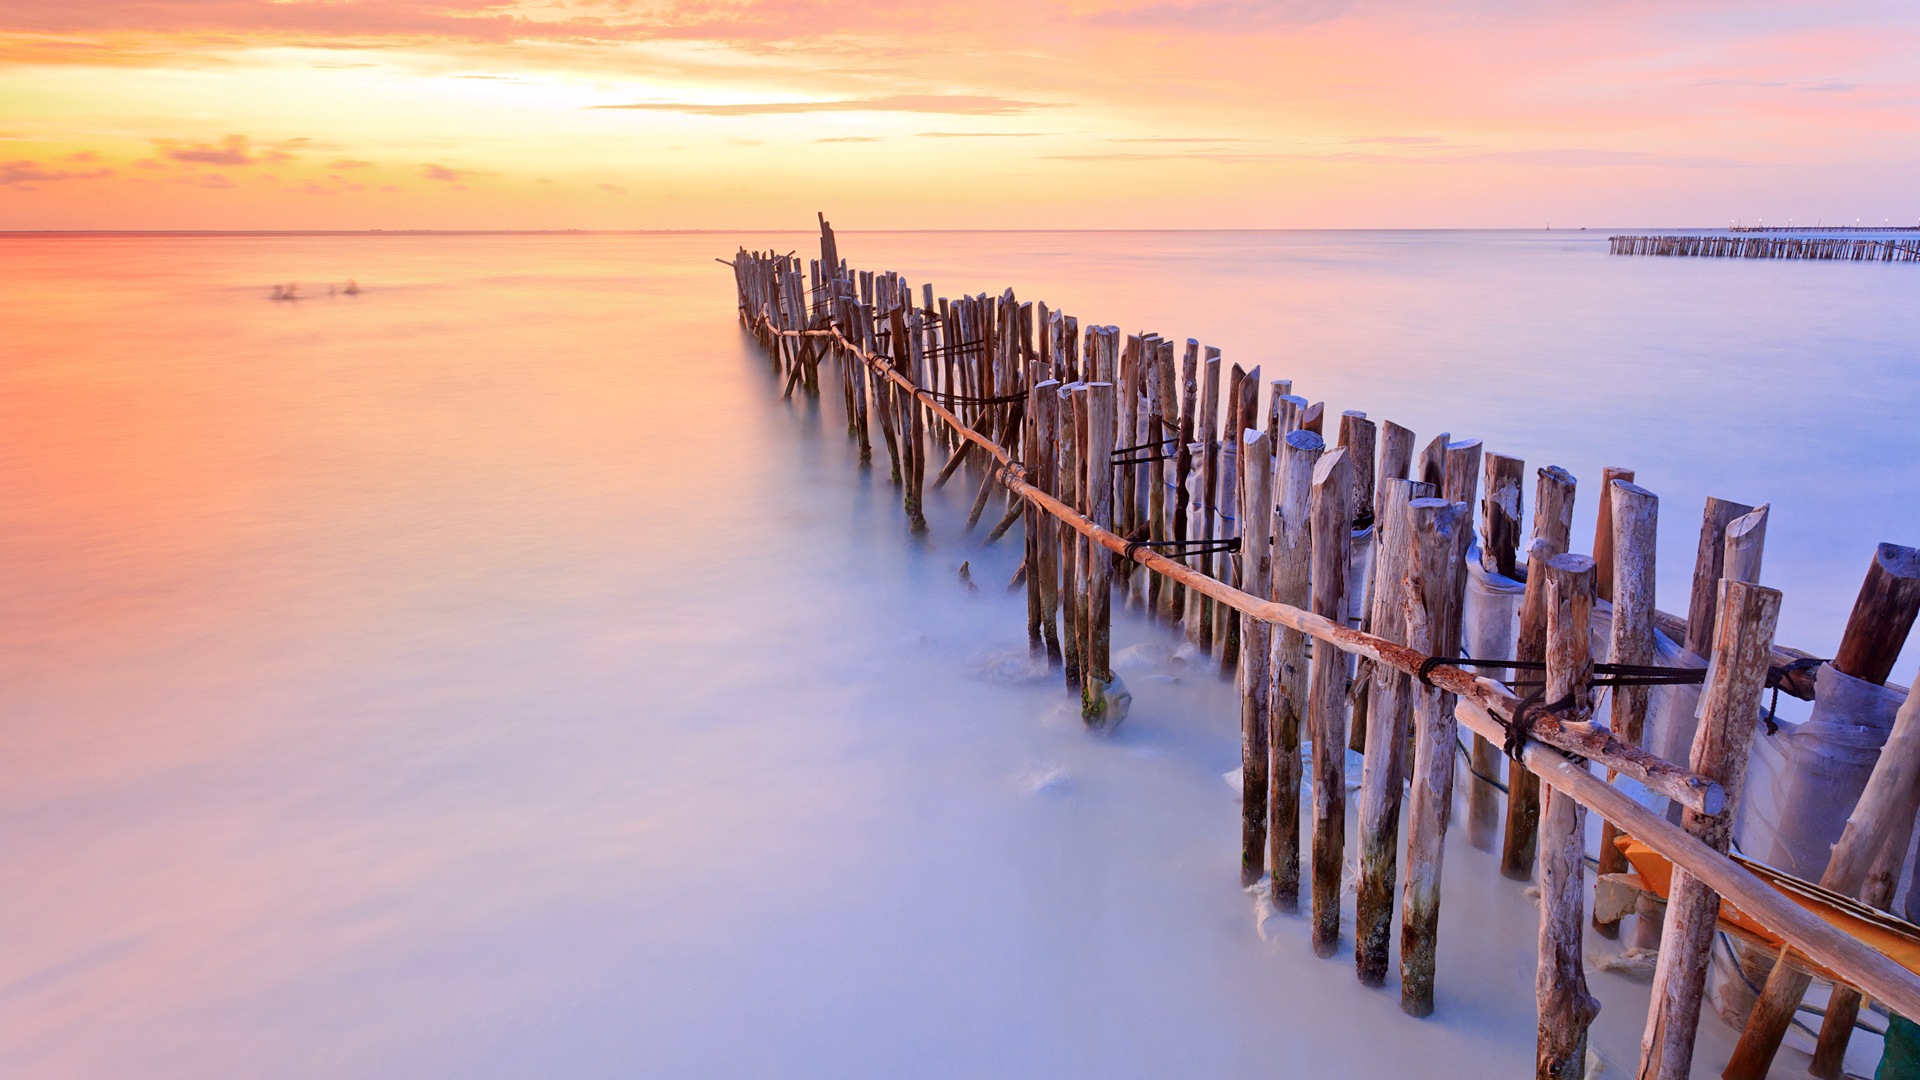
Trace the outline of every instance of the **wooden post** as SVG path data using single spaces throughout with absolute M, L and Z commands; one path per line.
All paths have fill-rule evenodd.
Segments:
M 1124 717 L 1115 715 L 1111 694 L 1113 677 L 1109 661 L 1110 652 L 1112 560 L 1105 551 L 1092 551 L 1087 562 L 1088 647 L 1083 662 L 1085 673 L 1082 696 L 1083 718 L 1090 728 L 1107 729 Z M 1096 526 L 1111 531 L 1113 524 L 1112 471 L 1109 465 L 1113 446 L 1115 414 L 1114 385 L 1109 382 L 1097 382 L 1086 386 L 1085 401 L 1086 432 L 1085 471 L 1087 513 Z
M 1409 684 L 1414 698 L 1415 747 L 1411 785 L 1401 949 L 1402 1009 L 1410 1015 L 1422 1017 L 1432 1014 L 1445 833 L 1449 826 L 1457 733 L 1453 696 L 1427 684 Z M 1408 577 L 1404 608 L 1409 646 L 1428 655 L 1454 655 L 1459 647 L 1465 575 L 1464 558 L 1471 535 L 1469 504 L 1419 498 L 1408 505 L 1410 525 L 1403 540 L 1410 551 L 1405 561 Z
M 1718 583 L 1723 576 L 1726 528 L 1734 519 L 1752 512 L 1753 507 L 1709 496 L 1704 508 L 1688 610 L 1688 627 L 1684 648 L 1703 658 L 1711 648 L 1714 621 L 1717 609 Z
M 1862 1002 L 1861 993 L 1851 986 L 1836 983 L 1828 1000 L 1809 1073 L 1824 1080 L 1841 1080 L 1845 1054 Z M 1860 901 L 1883 910 L 1889 910 L 1905 868 L 1905 860 L 1915 823 L 1912 818 L 1889 820 L 1889 828 L 1860 893 Z
M 1444 465 L 1445 485 L 1439 496 L 1447 501 L 1473 505 L 1477 491 L 1483 443 L 1478 438 L 1447 443 L 1445 450 Z
M 1766 526 L 1771 507 L 1764 504 L 1753 511 L 1730 522 L 1726 529 L 1723 562 L 1723 579 L 1744 582 L 1758 582 L 1761 570 Z
M 1363 412 L 1350 410 L 1342 413 L 1339 430 L 1339 445 L 1348 451 L 1355 484 L 1353 502 L 1355 531 L 1374 528 L 1374 554 L 1367 570 L 1366 579 L 1349 599 L 1358 609 L 1360 630 L 1370 630 L 1380 563 L 1380 523 L 1376 505 L 1376 482 L 1375 463 L 1377 427 Z M 1351 749 L 1364 754 L 1369 730 L 1368 718 L 1372 702 L 1372 688 L 1370 679 L 1356 687 L 1349 736 Z M 1380 969 L 1384 978 L 1384 951 Z
M 1233 613 L 1243 624 L 1244 647 L 1239 656 L 1238 685 L 1242 703 L 1243 775 L 1243 825 L 1242 886 L 1253 886 L 1266 871 L 1269 811 L 1267 801 L 1271 785 L 1268 688 L 1270 655 L 1269 624 Z M 1273 500 L 1272 489 L 1273 463 L 1269 440 L 1264 432 L 1243 428 L 1238 462 L 1241 551 L 1243 577 L 1241 589 L 1256 596 L 1268 596 L 1271 585 Z
M 1633 470 L 1609 465 L 1603 469 L 1597 513 L 1595 538 L 1592 551 L 1596 566 L 1596 594 L 1598 599 L 1612 602 L 1614 598 L 1614 532 L 1612 522 L 1613 502 L 1609 494 L 1616 479 L 1631 483 L 1636 478 Z M 1604 865 L 1606 844 L 1602 844 L 1602 857 Z
M 1584 1074 L 1588 1027 L 1601 1006 L 1587 990 L 1582 955 L 1583 931 L 1584 807 L 1567 793 L 1547 787 L 1540 828 L 1539 859 L 1541 914 L 1536 991 L 1538 1014 L 1536 1080 L 1579 1080 Z M 1588 556 L 1562 554 L 1530 564 L 1529 583 L 1537 577 L 1547 578 L 1546 703 L 1569 702 L 1559 712 L 1567 725 L 1587 725 L 1592 715 L 1590 629 L 1595 567 Z
M 1654 626 L 1658 497 L 1622 478 L 1607 483 L 1600 502 L 1607 507 L 1608 543 L 1613 565 L 1608 577 L 1613 588 L 1613 612 L 1609 635 L 1609 654 L 1614 664 L 1651 665 L 1655 658 Z M 1635 746 L 1644 748 L 1646 719 L 1650 701 L 1650 686 L 1631 685 L 1612 688 L 1610 725 L 1618 738 Z M 1625 872 L 1628 864 L 1614 843 L 1619 830 L 1610 820 L 1603 825 L 1597 875 Z M 1641 910 L 1642 918 L 1650 917 L 1656 909 L 1649 904 Z
M 1837 671 L 1871 682 L 1883 682 L 1920 607 L 1920 550 L 1882 543 L 1877 549 L 1832 664 Z M 1765 1075 L 1812 977 L 1789 962 L 1776 962 L 1745 1026 L 1724 1075 L 1730 1080 L 1757 1080 Z M 1903 806 L 1888 793 L 1878 792 L 1874 803 L 1868 803 L 1867 792 L 1874 792 L 1881 770 L 1878 763 L 1848 821 L 1819 884 L 1850 896 L 1858 895 L 1883 838 Z M 1916 701 L 1911 694 L 1896 720 L 1896 730 Z M 1893 749 L 1891 735 L 1878 761 L 1889 762 Z
M 1388 480 L 1408 478 L 1412 462 L 1414 434 L 1411 430 L 1391 421 L 1386 421 L 1378 434 L 1378 478 L 1376 482 L 1374 512 L 1377 520 L 1385 510 L 1380 501 Z
M 1838 670 L 1868 682 L 1883 683 L 1889 675 L 1920 609 L 1920 549 L 1885 543 L 1879 544 L 1851 613 L 1832 665 Z
M 1080 594 L 1079 533 L 1062 526 L 1058 531 L 1060 542 L 1059 570 L 1062 599 L 1063 675 L 1070 690 L 1082 686 L 1082 599 Z M 1059 386 L 1056 453 L 1058 497 L 1065 505 L 1078 509 L 1083 507 L 1077 478 L 1079 474 L 1074 402 L 1085 384 L 1070 383 Z
M 1575 490 L 1575 478 L 1563 468 L 1552 466 L 1539 469 L 1529 556 L 1529 569 L 1516 644 L 1516 659 L 1527 663 L 1545 660 L 1547 632 L 1547 583 L 1541 571 L 1554 556 L 1567 552 Z M 1517 880 L 1527 880 L 1535 866 L 1541 807 L 1537 780 L 1525 770 L 1509 770 L 1508 817 L 1502 860 L 1502 874 Z
M 1199 343 L 1190 337 L 1186 343 L 1181 372 L 1178 438 L 1173 479 L 1176 486 L 1173 520 L 1174 540 L 1182 542 L 1197 538 L 1194 520 L 1191 481 L 1196 465 L 1193 455 L 1198 423 Z M 1200 596 L 1182 587 L 1175 590 L 1172 602 L 1178 618 L 1184 624 L 1190 640 L 1197 640 L 1197 614 Z M 1194 559 L 1184 558 L 1186 565 L 1195 566 Z
M 1232 476 L 1227 473 L 1226 448 L 1233 447 L 1236 464 L 1242 449 L 1240 432 L 1256 427 L 1256 408 L 1260 369 L 1257 365 L 1248 373 L 1234 363 L 1229 396 L 1223 401 L 1227 424 L 1222 444 L 1221 515 L 1220 536 L 1228 540 L 1245 529 L 1237 465 Z M 1224 678 L 1235 677 L 1238 669 L 1242 627 L 1239 614 L 1226 605 L 1216 605 L 1216 639 L 1221 642 L 1219 674 Z M 1244 555 L 1222 552 L 1218 557 L 1216 578 L 1239 589 Z
M 1308 717 L 1314 767 L 1312 937 L 1314 952 L 1324 959 L 1334 954 L 1339 936 L 1341 880 L 1344 864 L 1347 658 L 1344 651 L 1318 646 L 1313 651 Z M 1319 616 L 1344 621 L 1346 576 L 1349 559 L 1352 486 L 1350 463 L 1344 450 L 1336 449 L 1323 455 L 1315 467 L 1311 487 L 1311 610 Z
M 1172 447 L 1176 458 L 1154 461 L 1150 475 L 1156 516 L 1156 539 L 1171 539 L 1184 535 L 1184 527 L 1178 523 L 1178 495 L 1169 490 L 1170 485 L 1183 479 L 1173 467 L 1184 444 L 1181 440 L 1180 384 L 1173 360 L 1173 345 L 1171 341 L 1162 341 L 1157 344 L 1155 370 L 1158 381 L 1159 424 L 1155 429 L 1154 439 Z M 1182 591 L 1179 584 L 1169 581 L 1161 583 L 1159 615 L 1168 622 L 1178 622 L 1182 600 Z M 1157 582 L 1161 575 L 1154 575 Z
M 1357 976 L 1364 985 L 1384 985 L 1388 967 L 1395 884 L 1399 818 L 1406 764 L 1401 759 L 1412 711 L 1411 678 L 1392 669 L 1375 669 L 1365 716 L 1356 704 L 1353 724 L 1367 726 L 1361 785 L 1358 798 L 1360 873 L 1356 897 L 1355 954 Z M 1391 641 L 1406 642 L 1405 582 L 1415 550 L 1409 534 L 1412 526 L 1408 508 L 1420 483 L 1406 480 L 1390 480 L 1383 495 L 1384 515 L 1376 522 L 1376 589 L 1370 614 L 1371 633 Z
M 1268 804 L 1269 818 L 1271 900 L 1278 910 L 1290 912 L 1298 910 L 1300 870 L 1299 803 L 1302 777 L 1300 737 L 1307 710 L 1309 675 L 1306 634 L 1292 628 L 1278 627 L 1273 634 L 1269 715 L 1271 758 Z M 1321 437 L 1298 429 L 1284 435 L 1279 453 L 1271 599 L 1303 610 L 1311 606 L 1312 529 L 1310 496 L 1315 469 L 1325 447 Z
M 1433 485 L 1436 490 L 1444 490 L 1446 471 L 1446 449 L 1450 440 L 1450 434 L 1443 432 L 1436 436 L 1420 453 L 1414 469 L 1414 478 Z
M 1480 564 L 1486 572 L 1510 578 L 1517 576 L 1517 549 L 1521 536 L 1520 520 L 1524 463 L 1520 459 L 1489 452 L 1483 456 L 1487 487 L 1480 505 Z M 1468 792 L 1467 840 L 1475 849 L 1492 852 L 1497 844 L 1501 817 L 1500 792 L 1494 779 L 1502 768 L 1500 748 L 1476 733 L 1471 738 Z
M 1376 518 L 1375 502 L 1376 480 L 1375 468 L 1377 425 L 1359 411 L 1347 411 L 1342 414 L 1339 432 L 1339 446 L 1348 451 L 1355 484 L 1353 500 L 1357 523 L 1362 527 Z
M 1210 541 L 1219 537 L 1218 505 L 1219 475 L 1220 356 L 1218 348 L 1207 347 L 1202 371 L 1200 412 L 1194 438 L 1200 447 L 1199 540 Z M 1196 594 L 1189 611 L 1188 639 L 1197 645 L 1202 654 L 1211 655 L 1214 644 L 1214 605 L 1212 599 Z M 1190 557 L 1190 564 L 1204 574 L 1214 576 L 1215 555 L 1201 554 Z
M 1060 602 L 1061 527 L 1051 514 L 1036 514 L 1035 540 L 1038 552 L 1038 567 L 1043 641 L 1050 666 L 1062 663 L 1061 639 L 1057 621 Z M 1031 423 L 1037 448 L 1035 474 L 1031 481 L 1042 493 L 1058 495 L 1058 441 L 1060 382 L 1049 379 L 1036 383 L 1030 390 Z
M 1725 806 L 1713 816 L 1684 809 L 1682 827 L 1720 853 L 1728 850 L 1768 667 L 1781 599 L 1780 592 L 1729 578 L 1721 583 L 1708 681 L 1703 689 L 1699 723 L 1689 756 L 1692 771 L 1720 782 L 1726 794 Z M 1641 1080 L 1682 1080 L 1691 1075 L 1695 1037 L 1720 904 L 1719 895 L 1676 866 L 1670 891 L 1638 1074 Z
M 1517 553 L 1521 538 L 1521 521 L 1524 462 L 1520 459 L 1489 452 L 1485 457 L 1486 491 L 1482 509 L 1482 565 L 1488 572 L 1511 578 L 1517 578 Z

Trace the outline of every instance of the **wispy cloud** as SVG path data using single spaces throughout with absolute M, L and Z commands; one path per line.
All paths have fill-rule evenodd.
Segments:
M 32 160 L 16 160 L 0 163 L 0 186 L 18 186 L 46 182 L 56 182 L 94 179 L 113 175 L 113 169 L 73 170 L 42 167 L 39 162 Z
M 1005 115 L 1054 106 L 1047 103 L 990 96 L 925 94 L 811 101 L 767 101 L 712 104 L 656 101 L 586 106 L 593 110 L 641 110 L 716 116 L 747 116 L 834 112 L 894 112 L 969 115 Z
M 250 151 L 250 139 L 241 135 L 228 135 L 219 143 L 181 143 L 170 140 L 154 140 L 166 158 L 187 163 L 233 166 L 245 166 L 254 164 L 255 160 Z
M 954 132 L 935 131 L 916 133 L 916 137 L 925 138 L 959 139 L 970 138 L 1019 138 L 1042 137 L 1054 134 L 1050 132 Z

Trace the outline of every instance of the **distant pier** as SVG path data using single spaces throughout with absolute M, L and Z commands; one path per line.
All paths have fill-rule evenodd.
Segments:
M 1920 261 L 1920 239 L 1877 239 L 1759 235 L 1617 235 L 1609 238 L 1610 254 L 1748 258 L 1805 259 L 1856 261 Z

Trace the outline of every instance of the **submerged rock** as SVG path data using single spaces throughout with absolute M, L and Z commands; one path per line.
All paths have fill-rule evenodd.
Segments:
M 1124 720 L 1130 711 L 1132 695 L 1117 674 L 1097 687 L 1082 690 L 1082 716 L 1089 729 L 1106 732 L 1110 732 Z

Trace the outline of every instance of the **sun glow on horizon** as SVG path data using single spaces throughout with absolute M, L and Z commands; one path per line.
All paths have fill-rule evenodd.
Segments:
M 794 227 L 824 205 L 847 227 L 1166 227 L 1720 224 L 1730 217 L 1920 219 L 1920 12 L 1904 4 L 1623 3 L 1549 13 L 1486 1 L 1441 6 L 1367 2 L 932 5 L 907 12 L 885 5 L 501 2 L 87 0 L 57 8 L 0 1 L 0 228 Z

